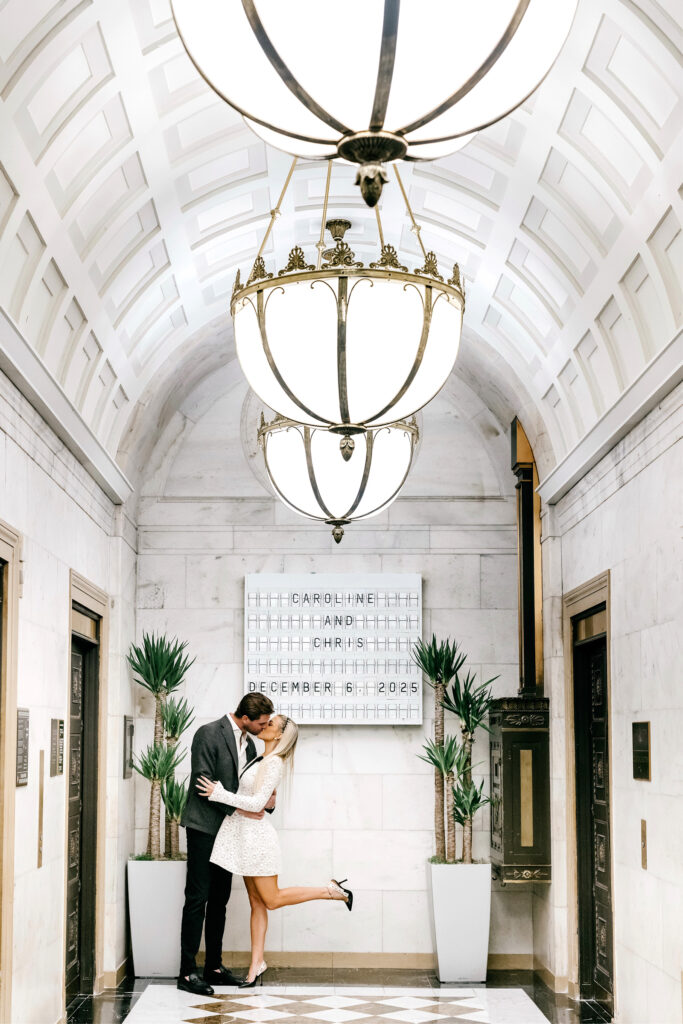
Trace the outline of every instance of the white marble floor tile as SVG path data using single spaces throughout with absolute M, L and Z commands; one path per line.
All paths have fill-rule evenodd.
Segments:
M 376 986 L 292 986 L 253 991 L 223 988 L 212 998 L 194 996 L 169 986 L 150 985 L 143 993 L 126 1019 L 126 1024 L 198 1024 L 206 1019 L 210 1023 L 230 1021 L 240 1024 L 302 1024 L 309 1021 L 324 1024 L 379 1024 L 397 1021 L 407 1024 L 433 1024 L 471 1021 L 480 1024 L 547 1024 L 546 1018 L 523 990 L 478 988 L 422 989 L 381 988 Z

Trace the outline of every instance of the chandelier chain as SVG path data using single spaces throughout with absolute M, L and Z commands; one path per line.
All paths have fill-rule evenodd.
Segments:
M 394 170 L 406 207 L 407 212 L 411 221 L 411 229 L 415 234 L 417 238 L 423 255 L 426 261 L 428 255 L 421 237 L 421 228 L 416 221 L 405 189 L 397 165 L 394 163 Z
M 298 161 L 298 157 L 294 157 L 284 184 L 276 205 L 270 212 L 270 220 L 257 254 L 256 261 L 261 258 L 276 219 L 280 214 L 280 209 L 282 202 L 287 190 L 296 165 Z
M 316 269 L 321 269 L 323 257 L 323 253 L 326 246 L 324 239 L 326 221 L 332 169 L 332 160 L 328 160 L 328 164 L 324 197 L 319 241 L 316 246 L 318 252 L 318 256 Z

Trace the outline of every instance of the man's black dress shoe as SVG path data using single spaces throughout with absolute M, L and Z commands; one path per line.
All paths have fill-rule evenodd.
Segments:
M 207 996 L 214 996 L 214 989 L 194 971 L 187 978 L 179 976 L 177 982 L 177 989 L 186 991 L 196 995 Z
M 235 977 L 222 963 L 218 968 L 204 972 L 204 981 L 211 984 L 229 986 L 235 986 L 239 984 L 241 979 Z

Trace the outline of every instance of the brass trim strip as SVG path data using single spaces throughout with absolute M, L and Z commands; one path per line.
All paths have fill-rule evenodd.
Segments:
M 39 787 L 38 810 L 38 836 L 37 859 L 37 868 L 41 868 L 43 863 L 44 820 L 44 801 L 45 769 L 45 752 L 42 748 L 39 753 Z
M 390 93 L 395 61 L 400 4 L 400 0 L 385 0 L 381 47 L 376 86 L 369 131 L 379 131 L 383 129 Z
M 365 493 L 371 468 L 374 438 L 372 432 L 367 432 L 365 436 L 366 442 L 366 455 L 362 478 L 355 500 L 345 514 L 343 518 L 350 519 L 353 513 L 360 503 Z
M 293 282 L 311 281 L 333 279 L 342 276 L 350 278 L 388 280 L 397 279 L 407 284 L 428 285 L 443 294 L 458 299 L 464 311 L 464 298 L 462 290 L 454 285 L 425 276 L 409 272 L 398 271 L 394 269 L 387 270 L 379 268 L 343 266 L 345 267 L 324 267 L 319 270 L 296 272 L 275 276 L 270 279 L 260 279 L 242 287 L 234 293 L 230 306 L 231 314 L 234 314 L 235 306 L 249 296 L 262 290 L 264 291 Z
M 487 58 L 467 81 L 454 93 L 430 112 L 398 130 L 397 134 L 404 135 L 423 126 L 447 111 L 468 94 L 489 71 L 502 55 L 516 33 L 529 5 L 530 0 L 519 0 L 516 10 L 506 29 L 496 45 Z
M 520 768 L 520 846 L 525 847 L 533 847 L 534 843 L 533 810 L 533 751 L 528 748 L 519 749 Z
M 309 479 L 314 495 L 320 507 L 328 518 L 335 518 L 326 505 L 319 490 L 312 462 L 311 441 L 311 432 L 309 426 L 304 426 L 304 447 L 306 458 L 306 462 Z
M 340 275 L 337 299 L 337 372 L 341 422 L 350 424 L 350 418 L 348 402 L 347 371 L 346 329 L 348 306 L 348 277 Z
M 395 396 L 377 413 L 370 418 L 370 422 L 377 420 L 400 401 L 412 383 L 421 366 L 430 331 L 433 307 L 432 298 L 432 286 L 428 283 L 425 287 L 425 297 L 423 315 L 423 328 L 417 352 L 412 366 L 403 384 Z
M 351 133 L 351 129 L 346 126 L 323 108 L 307 93 L 296 79 L 273 45 L 254 6 L 253 0 L 242 0 L 242 5 L 253 32 L 265 55 L 285 85 L 302 104 L 321 121 L 343 134 Z

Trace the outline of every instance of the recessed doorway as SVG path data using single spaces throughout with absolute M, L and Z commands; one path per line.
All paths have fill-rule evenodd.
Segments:
M 609 724 L 609 692 L 607 674 L 607 611 L 604 603 L 572 618 L 572 654 L 574 713 L 578 925 L 578 953 L 579 993 L 583 1008 L 592 1012 L 592 1020 L 611 1021 L 614 1009 L 614 981 L 610 815 Z
M 98 801 L 98 750 L 100 634 L 99 617 L 74 602 L 71 617 L 71 655 L 68 715 L 68 779 L 66 910 L 65 993 L 67 1001 L 76 994 L 93 992 L 95 975 L 96 888 Z

